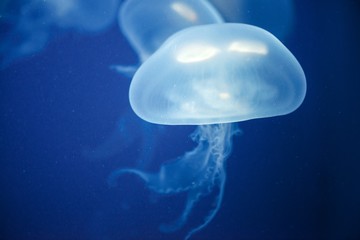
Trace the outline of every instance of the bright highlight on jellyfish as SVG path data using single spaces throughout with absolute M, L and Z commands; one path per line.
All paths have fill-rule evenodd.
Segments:
M 211 46 L 197 45 L 193 45 L 191 46 L 187 46 L 186 49 L 181 49 L 177 55 L 176 58 L 177 61 L 183 63 L 187 63 L 198 62 L 206 60 L 213 57 L 215 55 L 220 51 L 216 48 Z
M 277 116 L 293 112 L 302 102 L 306 92 L 305 76 L 299 63 L 286 47 L 270 33 L 257 27 L 241 24 L 215 24 L 189 28 L 173 35 L 138 69 L 131 83 L 129 97 L 132 108 L 138 116 L 149 122 L 174 125 L 191 124 L 200 125 L 191 136 L 194 141 L 198 143 L 197 147 L 178 158 L 163 164 L 157 173 L 128 168 L 115 170 L 109 178 L 109 184 L 114 186 L 119 176 L 127 173 L 136 175 L 144 180 L 148 188 L 160 194 L 187 193 L 187 200 L 184 210 L 175 221 L 159 226 L 162 232 L 172 232 L 182 228 L 191 216 L 192 209 L 205 197 L 213 200 L 210 208 L 200 224 L 191 228 L 184 239 L 189 239 L 193 234 L 207 226 L 219 210 L 222 201 L 226 179 L 225 162 L 231 152 L 232 136 L 238 132 L 236 125 L 230 123 L 257 118 Z
M 171 8 L 178 14 L 188 21 L 191 22 L 195 22 L 198 20 L 198 16 L 194 10 L 187 5 L 183 3 L 179 2 L 175 2 L 171 4 Z
M 210 124 L 234 122 L 257 118 L 268 117 L 286 114 L 295 110 L 303 101 L 306 90 L 305 76 L 300 65 L 288 49 L 270 33 L 257 27 L 243 24 L 216 24 L 193 27 L 176 33 L 164 43 L 160 49 L 143 64 L 135 74 L 130 87 L 130 102 L 133 109 L 138 116 L 149 122 L 174 125 L 183 124 Z
M 253 41 L 255 42 L 238 41 L 234 41 L 236 42 L 231 43 L 228 49 L 228 51 L 233 51 L 241 53 L 246 53 L 257 54 L 266 55 L 268 54 L 268 50 L 265 44 L 262 44 L 264 43 Z
M 119 13 L 119 23 L 121 30 L 139 56 L 141 62 L 143 62 L 157 50 L 166 39 L 175 33 L 186 28 L 199 25 L 219 23 L 223 22 L 222 18 L 215 8 L 205 0 L 153 0 L 149 1 L 137 0 L 127 0 L 121 7 Z M 138 66 L 130 66 L 116 65 L 112 67 L 119 72 L 127 76 L 132 76 Z

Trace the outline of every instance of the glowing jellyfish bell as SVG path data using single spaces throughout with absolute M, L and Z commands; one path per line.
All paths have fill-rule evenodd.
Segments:
M 298 61 L 282 43 L 270 33 L 258 27 L 242 24 L 233 24 L 229 23 L 199 26 L 186 29 L 175 34 L 164 43 L 159 50 L 144 63 L 135 74 L 130 87 L 130 104 L 137 115 L 148 122 L 173 125 L 186 124 L 192 124 L 196 125 L 235 122 L 251 119 L 283 115 L 294 111 L 303 101 L 306 91 L 306 82 L 304 73 Z
M 140 57 L 141 62 L 148 58 L 152 53 L 156 51 L 165 40 L 173 34 L 181 30 L 192 26 L 199 25 L 224 22 L 215 8 L 205 0 L 153 0 L 149 1 L 139 0 L 127 0 L 121 7 L 119 13 L 119 23 L 121 30 Z

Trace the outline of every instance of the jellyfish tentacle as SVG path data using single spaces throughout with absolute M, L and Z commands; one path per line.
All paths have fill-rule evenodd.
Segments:
M 143 171 L 131 168 L 124 168 L 122 169 L 118 169 L 112 172 L 109 177 L 108 176 L 107 182 L 110 187 L 116 187 L 117 185 L 117 179 L 124 174 L 128 174 L 129 173 L 134 174 L 138 176 L 146 182 L 149 182 L 152 177 L 153 177 L 152 174 L 147 173 Z
M 195 204 L 203 197 L 207 195 L 211 192 L 208 187 L 202 187 L 201 189 L 197 188 L 189 190 L 188 192 L 186 204 L 184 209 L 179 218 L 174 221 L 171 223 L 163 224 L 159 227 L 160 231 L 167 233 L 173 232 L 183 227 L 187 220 Z
M 215 207 L 209 211 L 209 214 L 204 218 L 204 222 L 200 225 L 194 228 L 188 232 L 185 238 L 185 240 L 189 240 L 192 235 L 206 227 L 212 220 L 215 216 L 219 210 L 221 205 L 224 193 L 224 189 L 226 180 L 226 176 L 225 169 L 222 169 L 220 176 L 219 174 L 218 184 L 219 192 L 215 198 L 214 203 Z
M 187 199 L 186 205 L 181 215 L 178 219 L 177 219 L 171 223 L 164 223 L 160 225 L 159 230 L 162 232 L 168 233 L 173 232 L 183 227 L 183 226 L 186 222 L 195 204 L 199 199 L 200 198 L 200 194 L 197 189 L 192 189 L 194 190 L 189 190 L 188 194 Z
M 139 64 L 134 64 L 136 65 L 111 65 L 110 68 L 112 70 L 114 70 L 124 76 L 130 79 L 132 78 L 139 67 Z
M 196 203 L 206 196 L 210 194 L 215 197 L 214 202 L 214 206 L 204 218 L 203 223 L 191 229 L 186 236 L 186 240 L 195 233 L 206 227 L 215 216 L 219 209 L 222 201 L 226 176 L 224 166 L 225 162 L 231 151 L 232 144 L 231 141 L 232 136 L 238 132 L 237 128 L 231 124 L 220 124 L 216 125 L 207 125 L 199 126 L 190 137 L 199 144 L 191 151 L 187 152 L 182 156 L 176 159 L 164 163 L 156 173 L 152 173 L 132 168 L 125 168 L 114 171 L 108 178 L 109 185 L 116 185 L 117 178 L 125 174 L 133 174 L 144 180 L 149 189 L 160 194 L 166 195 L 174 193 L 187 192 L 187 199 L 185 207 L 180 216 L 174 221 L 170 223 L 160 225 L 159 230 L 166 233 L 173 232 L 183 227 L 187 221 Z
M 199 187 L 208 182 L 212 174 L 207 172 L 209 171 L 209 164 L 211 156 L 208 150 L 208 145 L 203 142 L 201 142 L 196 148 L 191 151 L 184 154 L 185 155 L 162 165 L 158 173 L 150 173 L 132 168 L 124 168 L 113 171 L 108 178 L 108 184 L 111 186 L 116 186 L 117 178 L 126 173 L 132 173 L 138 176 L 144 180 L 149 188 L 158 193 L 163 194 L 177 193 L 182 192 Z

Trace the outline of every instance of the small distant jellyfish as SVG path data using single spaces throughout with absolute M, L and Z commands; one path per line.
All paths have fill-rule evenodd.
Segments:
M 139 57 L 140 63 L 144 62 L 151 55 L 164 43 L 166 39 L 175 33 L 186 28 L 194 26 L 208 24 L 223 23 L 222 17 L 212 5 L 205 0 L 154 0 L 150 1 L 138 0 L 127 0 L 120 6 L 118 21 L 121 30 Z M 138 67 L 138 65 L 131 66 L 115 65 L 113 67 L 119 72 L 127 76 L 132 76 Z
M 190 229 L 185 238 L 187 239 L 210 223 L 220 208 L 226 179 L 225 162 L 231 152 L 232 138 L 238 131 L 235 122 L 287 114 L 298 108 L 304 100 L 306 89 L 306 81 L 304 73 L 298 61 L 284 45 L 270 33 L 258 27 L 242 24 L 215 24 L 188 28 L 173 35 L 138 69 L 132 80 L 129 93 L 130 102 L 133 110 L 141 118 L 149 122 L 167 125 L 199 125 L 191 137 L 198 144 L 194 149 L 175 159 L 164 163 L 157 172 L 150 172 L 129 168 L 119 169 L 111 175 L 110 184 L 115 185 L 118 177 L 126 173 L 136 175 L 145 181 L 148 188 L 155 192 L 165 195 L 177 193 L 187 193 L 187 199 L 185 208 L 179 217 L 171 223 L 163 224 L 158 228 L 163 232 L 173 232 L 183 227 L 195 205 L 206 196 L 212 196 L 213 202 L 212 207 L 204 217 L 202 223 Z
M 84 31 L 95 32 L 102 31 L 110 26 L 111 23 L 115 20 L 117 11 L 116 10 L 119 5 L 119 0 L 61 0 L 63 1 L 55 0 L 49 0 L 45 1 L 49 8 L 49 15 L 51 14 L 52 18 L 56 25 L 62 28 L 74 28 L 80 31 Z
M 116 15 L 116 10 L 119 4 L 119 0 L 30 0 L 32 1 L 17 0 L 9 1 L 8 0 L 0 2 L 0 18 L 1 16 L 0 26 L 3 35 L 0 44 L 0 69 L 8 67 L 12 62 L 40 51 L 46 46 L 53 33 L 58 30 L 75 30 L 81 32 L 98 32 L 108 28 L 115 19 Z

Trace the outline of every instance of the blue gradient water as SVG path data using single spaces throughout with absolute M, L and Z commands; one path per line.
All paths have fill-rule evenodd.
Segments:
M 11 42 L 5 38 L 17 26 L 12 20 L 17 19 L 19 6 L 12 2 L 10 10 L 1 9 L 0 13 L 10 12 L 13 17 L 11 21 L 3 21 L 0 26 L 1 46 L 6 46 L 6 51 L 1 50 L 2 68 L 0 73 L 0 143 L 1 181 L 0 215 L 2 220 L 0 239 L 183 239 L 190 227 L 199 223 L 211 200 L 195 209 L 183 230 L 168 235 L 158 231 L 158 226 L 179 216 L 186 200 L 185 195 L 162 198 L 148 190 L 139 178 L 125 175 L 116 188 L 109 188 L 106 180 L 112 171 L 121 167 L 140 167 L 147 170 L 157 170 L 164 160 L 174 158 L 193 148 L 195 144 L 187 137 L 195 128 L 191 126 L 160 126 L 124 119 L 136 119 L 131 110 L 128 100 L 129 79 L 110 69 L 113 64 L 129 64 L 138 62 L 136 54 L 119 30 L 115 19 L 100 31 L 65 27 L 61 25 L 46 27 L 47 39 L 37 50 L 7 58 L 6 54 L 24 38 L 14 34 Z M 359 151 L 359 78 L 357 57 L 360 53 L 359 16 L 360 7 L 357 1 L 294 2 L 293 27 L 282 40 L 300 62 L 307 76 L 308 90 L 304 104 L 295 112 L 286 116 L 239 123 L 242 133 L 234 138 L 233 152 L 227 161 L 227 183 L 221 210 L 206 228 L 191 239 L 359 239 L 360 233 Z M 142 163 L 143 156 L 147 156 L 146 164 Z

